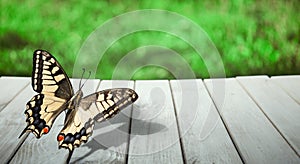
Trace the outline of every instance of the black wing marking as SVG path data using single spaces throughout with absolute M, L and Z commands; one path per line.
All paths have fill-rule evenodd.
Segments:
M 72 152 L 75 147 L 79 147 L 82 142 L 87 142 L 88 138 L 92 135 L 94 124 L 94 120 L 99 122 L 112 117 L 118 113 L 122 109 L 123 109 L 137 100 L 138 96 L 135 91 L 127 88 L 122 88 L 118 89 L 112 89 L 100 91 L 85 97 L 81 100 L 77 109 L 70 111 L 67 115 L 67 119 L 66 123 L 64 127 L 61 131 L 57 138 L 60 148 L 63 147 L 67 149 Z
M 56 118 L 65 108 L 66 100 L 57 97 L 41 94 L 37 94 L 39 95 L 36 95 L 27 103 L 25 112 L 27 119 L 26 118 L 27 125 L 26 127 L 21 134 L 20 137 L 26 132 L 31 132 L 38 138 L 40 138 L 43 134 L 47 134 L 50 130 L 52 126 L 52 125 Z
M 27 125 L 21 134 L 20 137 L 26 132 L 32 132 L 38 139 L 44 134 L 49 132 L 55 119 L 66 107 L 66 103 L 70 100 L 74 93 L 68 77 L 60 65 L 56 60 L 49 52 L 42 50 L 36 50 L 33 55 L 33 63 L 32 82 L 32 86 L 34 90 L 40 94 L 36 95 L 27 103 L 25 113 L 27 117 L 26 121 Z
M 117 114 L 122 109 L 123 109 L 137 100 L 138 96 L 136 92 L 134 90 L 127 88 L 119 88 L 115 89 L 109 89 L 101 91 L 91 95 L 87 96 L 81 100 L 80 105 L 84 111 L 89 111 L 94 120 L 98 122 L 100 122 L 110 118 Z
M 55 58 L 48 52 L 43 50 L 36 50 L 33 55 L 33 63 L 32 82 L 32 86 L 33 88 L 36 92 L 44 94 L 48 94 L 68 100 L 69 99 L 74 95 L 73 90 L 71 84 L 67 75 L 62 68 Z

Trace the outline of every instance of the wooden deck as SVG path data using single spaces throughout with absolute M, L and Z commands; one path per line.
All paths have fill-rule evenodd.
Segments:
M 300 75 L 297 76 L 281 76 L 273 77 L 261 76 L 241 77 L 224 79 L 184 80 L 112 81 L 89 80 L 83 89 L 86 95 L 98 90 L 108 88 L 125 87 L 134 88 L 140 97 L 135 104 L 125 109 L 118 115 L 110 120 L 96 125 L 93 136 L 87 143 L 76 149 L 70 163 L 215 163 L 300 163 Z M 30 78 L 12 77 L 0 77 L 1 90 L 0 103 L 0 163 L 55 163 L 65 163 L 68 153 L 67 149 L 58 149 L 56 137 L 63 125 L 64 114 L 58 117 L 51 131 L 40 139 L 36 139 L 31 133 L 20 139 L 18 137 L 26 125 L 24 112 L 25 105 L 34 94 L 30 84 Z M 78 89 L 78 80 L 73 80 L 74 89 Z

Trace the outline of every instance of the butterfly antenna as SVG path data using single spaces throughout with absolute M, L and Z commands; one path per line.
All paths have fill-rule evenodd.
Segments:
M 83 88 L 81 86 L 81 82 L 83 78 L 83 76 L 85 72 L 85 68 L 81 68 L 83 69 L 83 71 L 79 84 L 79 88 Z
M 84 82 L 80 88 L 81 89 L 85 84 L 90 77 L 91 75 L 91 71 L 89 71 L 89 76 L 88 77 Z

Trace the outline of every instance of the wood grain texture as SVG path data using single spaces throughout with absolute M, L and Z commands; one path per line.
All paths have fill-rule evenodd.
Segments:
M 274 82 L 285 90 L 289 96 L 291 96 L 299 105 L 300 103 L 300 75 L 295 75 L 293 76 L 275 76 L 271 77 L 271 81 Z
M 13 77 L 15 78 L 7 77 L 1 77 L 0 80 L 1 91 L 0 106 L 0 111 L 20 92 L 27 85 L 29 85 L 30 81 L 30 79 L 28 78 L 21 78 Z
M 295 150 L 299 157 L 300 155 L 300 105 L 295 102 L 291 97 L 271 80 L 267 77 L 263 76 L 259 76 L 255 77 L 251 76 L 252 77 L 238 77 L 239 82 L 243 85 L 250 95 L 260 107 L 275 126 L 281 133 Z
M 11 162 L 12 163 L 65 163 L 68 156 L 68 149 L 58 149 L 58 143 L 56 138 L 60 131 L 63 127 L 63 123 L 65 118 L 65 113 L 61 113 L 58 117 L 54 123 L 51 130 L 47 135 L 43 136 L 39 139 L 36 139 L 34 135 L 31 133 L 22 145 L 19 150 L 15 155 Z M 97 88 L 99 80 L 88 80 L 83 89 L 84 93 L 94 92 Z M 78 89 L 79 79 L 70 80 L 73 84 L 74 90 L 77 91 Z M 24 128 L 26 124 L 25 121 L 25 116 L 23 116 L 20 122 L 23 124 L 22 128 Z M 36 93 L 26 95 L 30 97 Z M 31 98 L 26 98 L 28 99 L 24 101 L 25 103 Z M 79 149 L 82 147 L 75 149 L 75 153 Z M 21 113 L 23 115 L 23 110 Z
M 179 124 L 183 146 L 187 163 L 242 163 L 242 162 L 228 134 L 210 97 L 206 89 L 203 84 L 202 80 L 171 80 L 171 86 Z
M 18 139 L 18 137 L 22 131 L 26 124 L 25 123 L 25 114 L 24 116 L 25 105 L 29 99 L 30 99 L 33 92 L 31 89 L 31 86 L 27 85 L 24 90 L 19 93 L 18 94 L 0 113 L 0 132 L 1 130 L 0 136 L 1 140 L 0 149 L 0 161 L 5 162 L 9 159 L 16 149 L 18 145 L 21 140 Z M 23 83 L 27 83 L 29 79 L 29 78 L 25 79 L 22 79 L 27 82 L 20 82 Z M 12 85 L 16 83 L 11 81 Z
M 129 106 L 124 109 L 118 114 L 112 118 L 106 121 L 99 123 L 95 123 L 94 131 L 92 137 L 87 144 L 84 145 L 79 149 L 74 152 L 71 162 L 88 163 L 125 163 L 126 157 L 129 133 L 129 126 L 131 111 L 131 106 Z M 114 88 L 132 88 L 133 90 L 134 85 L 134 81 L 118 81 L 102 80 L 97 91 Z
M 299 152 L 299 108 L 299 76 L 262 77 L 251 76 L 226 79 L 215 79 L 205 80 L 204 86 L 202 80 L 176 80 L 172 81 L 162 80 L 136 81 L 135 89 L 140 97 L 132 107 L 127 108 L 110 120 L 96 125 L 93 134 L 88 143 L 81 145 L 80 148 L 76 148 L 71 160 L 72 163 L 195 163 L 300 163 Z M 63 126 L 64 113 L 59 116 L 49 134 L 37 139 L 31 134 L 20 139 L 18 137 L 26 125 L 24 112 L 26 103 L 36 94 L 29 84 L 31 78 L 9 77 L 0 77 L 0 85 L 5 85 L 1 90 L 0 102 L 4 102 L 5 106 L 0 113 L 0 161 L 4 163 L 13 156 L 11 163 L 65 163 L 69 151 L 65 149 L 58 149 L 58 144 L 56 140 L 57 135 Z M 134 81 L 103 81 L 99 84 L 98 80 L 88 80 L 83 88 L 84 96 L 93 93 L 98 86 L 98 90 L 121 87 L 130 88 L 134 86 Z M 80 80 L 71 80 L 76 92 Z M 178 137 L 181 136 L 181 143 Z
M 139 98 L 133 107 L 133 110 L 130 139 L 129 150 L 128 163 L 183 163 L 183 159 L 179 140 L 178 131 L 171 94 L 169 86 L 169 82 L 166 80 L 154 80 L 152 81 L 137 81 L 135 87 L 135 91 L 140 95 Z
M 264 114 L 246 92 L 239 84 L 236 79 L 213 79 L 204 81 L 211 95 L 214 95 L 213 99 L 230 134 L 245 163 L 296 163 L 300 160 L 287 143 L 278 132 L 265 116 Z M 213 88 L 220 88 L 221 86 L 225 87 L 225 93 Z

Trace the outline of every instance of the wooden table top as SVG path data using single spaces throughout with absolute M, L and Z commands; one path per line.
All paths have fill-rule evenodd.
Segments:
M 133 105 L 128 107 L 112 119 L 96 124 L 93 135 L 88 142 L 75 149 L 70 163 L 300 163 L 300 74 L 292 76 L 252 76 L 220 79 L 168 80 L 142 80 L 132 81 L 88 80 L 83 89 L 85 95 L 99 90 L 122 87 L 132 88 L 138 93 L 139 98 Z M 36 94 L 31 87 L 29 77 L 0 77 L 1 90 L 0 103 L 0 158 L 1 163 L 65 163 L 69 152 L 65 149 L 58 149 L 56 138 L 63 126 L 65 114 L 61 114 L 56 120 L 50 133 L 37 140 L 32 133 L 18 139 L 20 134 L 26 125 L 24 112 L 26 103 Z M 79 79 L 72 79 L 74 90 L 78 89 Z

